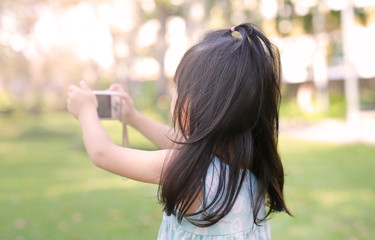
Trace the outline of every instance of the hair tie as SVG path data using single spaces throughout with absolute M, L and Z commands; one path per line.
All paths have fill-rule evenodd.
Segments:
M 236 30 L 235 31 L 235 27 L 234 25 L 231 29 L 231 32 L 235 32 Z

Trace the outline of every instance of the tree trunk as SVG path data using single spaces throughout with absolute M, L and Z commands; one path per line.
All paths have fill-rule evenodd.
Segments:
M 166 49 L 167 48 L 166 43 L 165 34 L 166 36 L 166 23 L 168 15 L 167 10 L 167 8 L 163 5 L 159 3 L 157 5 L 157 12 L 159 17 L 160 23 L 160 29 L 158 35 L 158 37 L 155 48 L 156 48 L 156 58 L 159 63 L 160 67 L 160 75 L 158 79 L 156 84 L 157 86 L 157 97 L 159 97 L 166 94 L 167 90 L 167 80 L 165 72 L 165 66 L 164 61 Z

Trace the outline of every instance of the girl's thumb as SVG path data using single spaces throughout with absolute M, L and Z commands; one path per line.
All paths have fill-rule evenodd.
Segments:
M 127 97 L 127 94 L 123 92 L 118 92 L 118 95 L 121 99 L 126 101 Z
M 81 89 L 82 89 L 86 91 L 91 91 L 91 90 L 85 82 L 86 81 L 80 81 L 80 85 Z

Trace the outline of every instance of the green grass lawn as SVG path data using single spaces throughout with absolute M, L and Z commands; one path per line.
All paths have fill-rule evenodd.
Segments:
M 162 216 L 162 208 L 157 201 L 157 186 L 128 181 L 97 168 L 90 162 L 84 150 L 77 120 L 64 113 L 56 113 L 37 117 L 18 115 L 7 117 L 0 116 L 0 240 L 57 239 L 92 240 L 99 239 L 156 239 Z M 280 150 L 284 164 L 286 175 L 285 193 L 287 202 L 295 217 L 289 217 L 285 214 L 274 214 L 271 221 L 273 239 L 375 239 L 375 174 L 375 147 L 363 145 L 347 145 L 321 144 L 291 140 L 280 137 Z M 138 148 L 151 149 L 156 148 L 133 130 L 129 129 L 131 145 Z M 121 127 L 119 123 L 103 122 L 116 143 L 120 143 Z

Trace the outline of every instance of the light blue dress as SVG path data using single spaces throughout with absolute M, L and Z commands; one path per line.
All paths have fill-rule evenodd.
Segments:
M 162 223 L 159 230 L 158 240 L 189 240 L 191 239 L 198 240 L 267 240 L 271 239 L 270 229 L 268 221 L 263 221 L 259 227 L 253 223 L 253 214 L 250 202 L 250 188 L 253 192 L 253 195 L 256 194 L 256 181 L 254 176 L 247 170 L 247 175 L 235 204 L 230 212 L 222 219 L 217 223 L 209 227 L 201 228 L 194 225 L 185 219 L 179 224 L 175 215 L 168 216 L 164 214 Z M 208 170 L 206 180 L 206 187 L 207 191 L 206 196 L 207 202 L 210 203 L 215 195 L 218 184 L 221 163 L 219 159 L 215 158 Z M 263 217 L 265 213 L 265 206 L 260 211 L 259 218 Z

